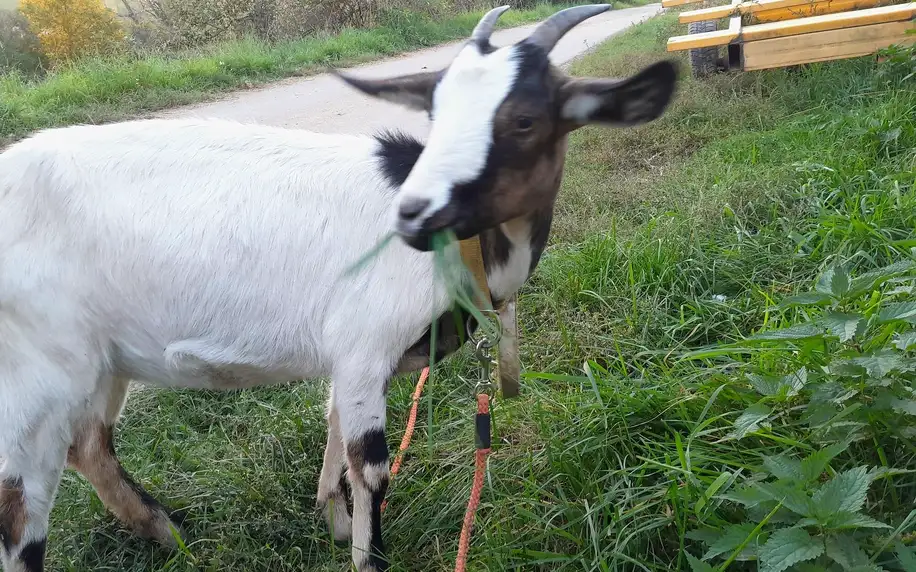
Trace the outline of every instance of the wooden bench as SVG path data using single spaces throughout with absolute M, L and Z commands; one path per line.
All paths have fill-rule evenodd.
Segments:
M 698 60 L 709 68 L 709 58 L 722 46 L 729 46 L 729 68 L 736 67 L 748 71 L 869 55 L 893 45 L 908 45 L 916 42 L 916 2 L 866 8 L 861 7 L 876 4 L 878 0 L 759 0 L 747 2 L 736 0 L 729 5 L 685 12 L 680 16 L 693 27 L 697 23 L 710 24 L 721 18 L 730 18 L 728 29 L 715 29 L 669 38 L 667 51 L 691 50 L 691 62 Z M 832 10 L 840 2 L 846 8 L 839 12 L 791 18 L 792 10 Z M 753 25 L 742 25 L 742 16 L 769 12 L 773 20 Z M 705 75 L 710 69 L 704 69 L 699 75 Z M 782 10 L 787 12 L 777 13 L 772 10 Z M 665 0 L 676 3 L 682 0 Z

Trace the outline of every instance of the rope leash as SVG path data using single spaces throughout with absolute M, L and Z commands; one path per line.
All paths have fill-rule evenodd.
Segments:
M 477 413 L 475 419 L 475 440 L 476 444 L 474 477 L 470 497 L 464 518 L 454 572 L 464 572 L 476 513 L 484 484 L 487 457 L 491 450 L 491 424 L 489 406 L 489 396 L 485 394 L 477 394 Z M 390 471 L 392 479 L 399 472 L 405 451 L 409 448 L 414 431 L 419 402 L 424 387 L 429 375 L 429 367 L 425 367 L 422 371 L 412 397 L 412 405 L 404 435 L 397 454 Z M 387 508 L 387 499 L 381 505 L 382 512 Z
M 414 431 L 420 398 L 429 374 L 429 367 L 425 367 L 422 371 L 414 392 L 412 396 L 412 404 L 408 419 L 407 425 L 397 454 L 390 470 L 391 480 L 397 475 L 401 466 L 404 454 L 411 442 Z M 381 510 L 383 513 L 387 505 L 387 499 L 381 504 Z
M 456 559 L 455 572 L 464 572 L 473 528 L 476 511 L 479 505 L 481 493 L 483 488 L 487 457 L 491 449 L 489 401 L 489 396 L 485 394 L 477 394 L 476 434 L 475 472 L 469 501 L 465 515 L 459 543 L 458 555 Z

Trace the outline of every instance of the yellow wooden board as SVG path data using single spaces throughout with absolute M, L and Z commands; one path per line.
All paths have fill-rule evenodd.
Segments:
M 662 0 L 662 7 L 666 8 L 684 5 L 702 2 L 702 0 Z
M 873 7 L 886 0 L 754 0 L 732 5 L 717 6 L 684 12 L 679 15 L 679 22 L 686 23 L 724 18 L 736 15 L 754 15 L 755 19 L 760 22 L 813 16 L 820 14 L 834 13 L 847 10 L 860 9 Z
M 811 2 L 797 6 L 768 10 L 763 10 L 753 13 L 754 23 L 765 23 L 805 17 L 871 8 L 883 4 L 887 4 L 886 0 L 828 0 Z
M 743 43 L 743 70 L 750 71 L 821 61 L 825 61 L 870 55 L 881 49 L 896 44 L 916 44 L 916 34 L 906 33 L 916 28 L 916 24 L 910 21 L 875 24 L 847 29 L 838 29 Z
M 720 30 L 699 34 L 691 34 L 669 38 L 667 45 L 667 51 L 677 51 L 724 45 L 738 39 L 740 32 L 729 29 L 727 30 Z
M 848 28 L 867 25 L 907 20 L 916 16 L 916 1 L 910 3 L 845 12 L 748 26 L 743 29 L 742 40 L 746 42 L 815 32 Z
M 667 51 L 675 51 L 722 45 L 735 41 L 748 42 L 831 30 L 848 29 L 860 26 L 909 20 L 916 16 L 916 2 L 831 14 L 746 26 L 736 33 L 731 30 L 719 30 L 702 34 L 690 34 L 668 38 Z

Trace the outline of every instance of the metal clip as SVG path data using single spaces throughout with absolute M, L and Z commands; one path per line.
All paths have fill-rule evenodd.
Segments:
M 493 384 L 490 378 L 490 373 L 492 365 L 492 359 L 489 351 L 492 346 L 486 338 L 483 338 L 477 342 L 475 349 L 475 355 L 479 363 L 479 378 L 474 388 L 474 395 L 481 393 L 485 393 L 492 397 L 494 390 Z
M 502 330 L 499 315 L 495 310 L 484 310 L 480 312 L 485 316 L 490 315 L 494 326 L 493 331 L 495 334 L 490 340 L 481 324 L 478 324 L 478 330 L 484 333 L 481 338 L 476 337 L 474 331 L 471 326 L 471 320 L 474 319 L 473 315 L 469 315 L 466 322 L 466 331 L 469 339 L 477 346 L 480 342 L 485 341 L 485 347 L 488 349 L 497 345 L 500 339 Z

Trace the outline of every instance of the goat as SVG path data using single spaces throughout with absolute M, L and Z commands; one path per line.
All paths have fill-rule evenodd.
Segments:
M 539 25 L 525 41 L 497 49 L 488 40 L 503 7 L 487 12 L 450 65 L 441 71 L 372 80 L 337 74 L 360 92 L 427 112 L 432 122 L 427 143 L 396 133 L 367 136 L 332 135 L 215 120 L 145 120 L 44 130 L 0 154 L 0 555 L 5 572 L 43 571 L 49 514 L 65 466 L 85 475 L 113 515 L 138 534 L 171 545 L 171 514 L 121 468 L 113 447 L 113 429 L 127 396 L 128 380 L 164 387 L 228 389 L 329 376 L 328 435 L 317 499 L 341 539 L 351 538 L 353 563 L 362 572 L 387 569 L 379 514 L 389 477 L 385 427 L 387 382 L 394 374 L 419 369 L 430 352 L 430 316 L 443 316 L 436 351 L 439 360 L 459 347 L 447 292 L 436 279 L 429 238 L 438 231 L 451 230 L 461 239 L 479 235 L 488 285 L 495 303 L 511 298 L 535 269 L 545 246 L 562 177 L 568 133 L 586 124 L 635 125 L 659 118 L 673 95 L 678 71 L 672 62 L 658 62 L 626 80 L 571 78 L 549 63 L 548 52 L 571 27 L 610 8 L 593 4 L 560 11 Z M 345 272 L 394 227 L 400 238 L 355 274 Z M 352 520 L 347 511 L 341 479 L 345 468 L 352 492 Z

